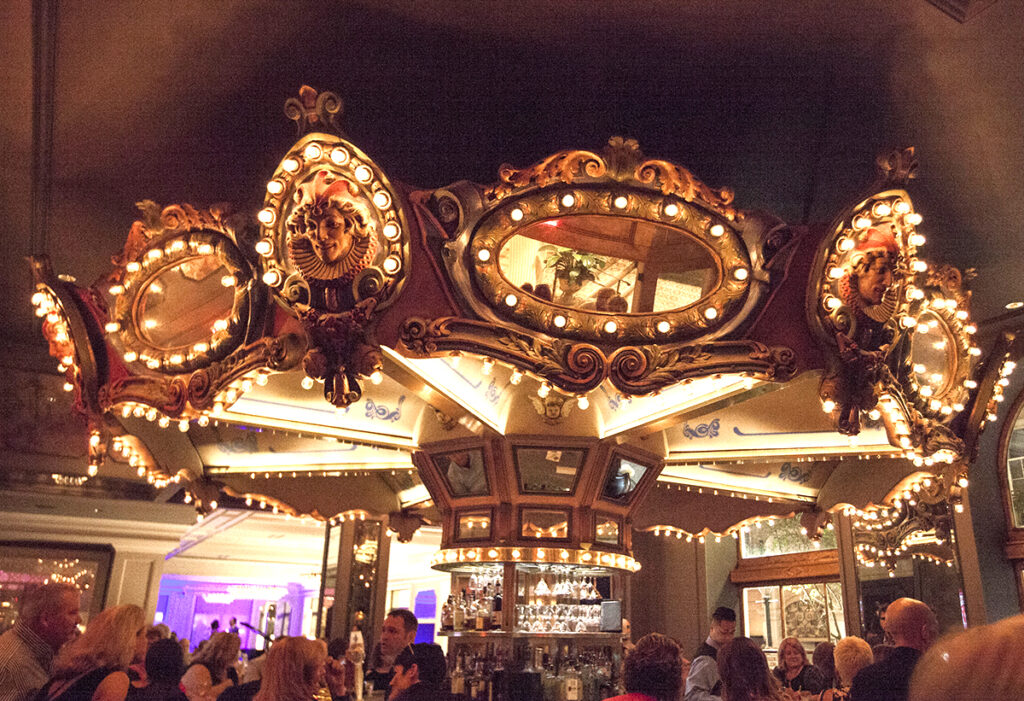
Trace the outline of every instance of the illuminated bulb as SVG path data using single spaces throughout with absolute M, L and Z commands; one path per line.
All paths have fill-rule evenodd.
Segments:
M 375 205 L 378 209 L 385 209 L 390 205 L 391 199 L 387 192 L 382 190 L 375 193 L 372 198 Z
M 145 418 L 149 421 L 153 421 L 157 418 L 158 414 L 157 410 L 154 408 L 150 408 L 145 414 Z
M 613 320 L 609 320 L 604 324 L 603 328 L 606 333 L 611 334 L 615 333 L 617 330 L 617 323 Z
M 518 369 L 514 369 L 510 377 L 510 383 L 514 385 L 519 385 L 522 379 L 523 373 Z
M 209 345 L 205 342 L 200 342 L 193 345 L 193 350 L 198 353 L 204 353 L 209 350 Z
M 310 143 L 305 148 L 303 154 L 307 160 L 317 160 L 323 155 L 323 151 L 319 145 L 315 143 Z
M 907 215 L 906 219 L 907 223 L 913 226 L 917 226 L 922 222 L 923 218 L 921 214 L 915 212 Z
M 666 320 L 662 320 L 657 323 L 656 328 L 659 333 L 665 334 L 669 332 L 671 328 L 670 323 Z
M 312 389 L 315 384 L 313 378 L 308 376 L 304 376 L 300 383 L 302 388 L 306 390 Z
M 827 310 L 831 312 L 837 310 L 842 304 L 840 299 L 831 295 L 827 295 L 824 301 L 824 305 Z
M 275 222 L 276 215 L 273 209 L 269 208 L 265 208 L 258 213 L 257 217 L 260 222 L 266 226 L 270 226 Z
M 510 293 L 505 296 L 504 301 L 505 304 L 510 307 L 515 307 L 518 302 L 518 297 L 514 294 Z
M 665 214 L 670 217 L 674 217 L 678 215 L 680 210 L 677 204 L 673 203 L 668 203 L 664 208 Z
M 541 560 L 545 559 L 546 555 L 545 551 L 542 549 L 537 549 L 536 552 L 536 559 Z
M 146 470 L 145 466 L 139 466 L 136 471 L 137 472 L 137 476 L 142 477 L 146 475 Z
M 112 285 L 109 289 L 109 294 L 116 296 L 122 294 L 124 291 L 124 286 L 117 284 L 119 285 Z
M 958 485 L 962 488 L 967 488 L 969 483 L 967 478 L 965 477 L 961 477 L 958 481 Z
M 911 245 L 917 246 L 921 246 L 925 244 L 926 240 L 925 236 L 920 234 L 915 233 L 909 237 L 909 241 Z
M 837 245 L 839 251 L 843 252 L 847 252 L 853 249 L 855 245 L 855 241 L 848 237 L 842 237 L 838 240 Z
M 212 409 L 212 413 L 216 416 L 218 416 L 222 414 L 224 410 L 224 406 L 223 402 L 214 402 Z
M 156 260 L 162 258 L 163 254 L 162 250 L 158 248 L 155 248 L 148 251 L 147 256 L 149 259 Z
M 901 326 L 908 329 L 913 328 L 917 325 L 917 320 L 914 318 L 909 316 L 901 317 L 900 322 Z
M 976 389 L 978 385 L 976 381 L 968 379 L 963 382 L 964 386 L 969 389 Z
M 384 259 L 382 266 L 385 272 L 392 275 L 398 272 L 401 267 L 401 263 L 398 257 L 394 255 L 390 255 Z
M 969 334 L 974 334 L 978 331 L 976 325 L 972 324 L 969 324 L 964 327 L 965 332 Z
M 484 359 L 482 364 L 481 371 L 483 375 L 489 375 L 492 373 L 495 361 L 490 357 Z
M 282 182 L 278 180 L 272 180 L 267 183 L 266 190 L 272 195 L 278 195 L 282 193 L 284 189 L 284 186 Z
M 109 333 L 114 333 L 120 330 L 120 325 L 117 321 L 106 322 L 104 329 Z
M 567 322 L 567 318 L 563 315 L 559 314 L 553 318 L 553 324 L 558 328 L 564 328 Z
M 887 216 L 892 212 L 891 208 L 888 204 L 883 202 L 876 205 L 875 210 L 878 216 Z
M 293 174 L 299 170 L 300 164 L 298 160 L 294 158 L 286 158 L 282 163 L 282 168 L 286 171 Z
M 910 210 L 910 206 L 908 202 L 900 199 L 894 203 L 894 210 L 899 214 L 907 214 Z
M 275 287 L 280 284 L 282 277 L 281 272 L 276 269 L 270 269 L 265 272 L 262 277 L 262 281 L 269 286 Z
M 925 272 L 928 268 L 928 264 L 922 260 L 918 259 L 911 262 L 911 269 L 915 272 Z
M 491 559 L 495 559 L 497 558 L 499 554 L 498 550 L 492 548 L 488 552 L 488 557 Z
M 926 366 L 921 363 L 916 363 L 912 366 L 915 373 L 922 374 L 926 372 Z
M 350 160 L 350 155 L 347 150 L 341 147 L 335 147 L 330 154 L 331 161 L 337 165 L 344 165 Z
M 551 390 L 551 385 L 545 381 L 538 387 L 537 394 L 540 398 L 544 398 L 548 396 Z
M 509 215 L 512 220 L 517 222 L 522 220 L 524 216 L 524 211 L 520 208 L 516 207 L 510 211 Z
M 221 282 L 222 286 L 227 287 L 233 287 L 236 283 L 236 278 L 232 275 L 226 275 L 221 278 Z
M 370 182 L 373 178 L 373 171 L 366 165 L 355 166 L 357 167 L 353 173 L 358 181 L 364 184 Z
M 372 384 L 379 385 L 383 380 L 383 373 L 378 369 L 372 372 L 370 376 L 370 380 Z
M 92 477 L 96 475 L 98 471 L 98 466 L 95 464 L 89 464 L 87 470 L 88 476 Z
M 968 349 L 968 353 L 973 356 L 980 356 L 981 354 L 981 350 L 979 347 L 973 346 Z
M 220 319 L 215 321 L 212 327 L 214 331 L 225 331 L 229 326 L 228 320 L 224 319 Z
M 842 267 L 837 266 L 833 266 L 829 271 L 829 278 L 837 280 L 843 277 L 845 273 Z
M 482 262 L 486 262 L 490 260 L 491 254 L 488 249 L 479 249 L 477 256 L 478 260 Z
M 577 404 L 580 410 L 587 410 L 590 404 L 587 395 L 582 394 L 577 397 Z
M 725 230 L 723 225 L 719 224 L 716 224 L 711 227 L 709 231 L 712 236 L 716 237 L 720 237 L 724 234 Z
M 148 358 L 145 363 L 148 368 L 155 370 L 160 367 L 160 363 L 159 359 L 155 358 Z
M 35 292 L 31 297 L 31 302 L 33 306 L 39 306 L 43 304 L 47 300 L 46 295 L 42 292 Z
M 393 241 L 398 239 L 400 235 L 400 230 L 397 224 L 393 222 L 389 222 L 383 226 L 382 232 L 386 238 Z
M 561 203 L 563 207 L 571 207 L 576 204 L 576 200 L 574 194 L 565 194 L 561 199 Z
M 63 385 L 63 390 L 66 392 L 70 392 L 74 390 L 74 385 L 70 382 L 65 382 Z
M 270 256 L 273 251 L 273 243 L 271 239 L 267 238 L 258 240 L 254 247 L 257 253 L 262 256 Z
M 828 399 L 822 402 L 822 408 L 825 413 L 832 413 L 836 407 L 836 402 L 830 399 Z
M 616 197 L 613 201 L 613 206 L 617 209 L 625 209 L 628 203 L 628 198 L 621 195 Z
M 865 229 L 869 227 L 872 222 L 870 218 L 861 216 L 854 219 L 853 224 L 854 228 L 859 229 Z
M 718 310 L 714 307 L 709 307 L 704 310 L 704 315 L 708 320 L 712 320 L 718 317 Z
M 521 558 L 521 551 L 517 549 L 513 549 L 511 553 L 513 559 L 517 559 Z
M 737 268 L 733 274 L 734 278 L 740 281 L 743 281 L 747 279 L 749 275 L 749 271 L 744 268 Z
M 451 354 L 450 359 L 451 366 L 454 368 L 460 364 L 461 356 L 461 352 L 456 351 Z
M 269 381 L 268 375 L 261 373 L 256 375 L 255 381 L 257 385 L 262 386 L 266 386 Z

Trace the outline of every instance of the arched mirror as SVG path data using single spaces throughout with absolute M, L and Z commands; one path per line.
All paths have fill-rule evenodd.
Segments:
M 233 312 L 235 292 L 234 288 L 235 278 L 223 260 L 214 254 L 185 259 L 158 272 L 141 290 L 136 308 L 135 321 L 142 339 L 154 347 L 165 350 L 187 349 L 210 338 L 218 321 L 229 318 Z M 180 313 L 185 309 L 191 310 L 186 314 Z

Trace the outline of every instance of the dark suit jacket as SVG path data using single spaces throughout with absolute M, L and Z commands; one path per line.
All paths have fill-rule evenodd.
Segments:
M 870 665 L 859 672 L 854 679 L 850 692 L 850 701 L 907 701 L 909 681 L 914 668 L 921 654 L 918 650 L 908 647 L 896 647 L 883 662 Z

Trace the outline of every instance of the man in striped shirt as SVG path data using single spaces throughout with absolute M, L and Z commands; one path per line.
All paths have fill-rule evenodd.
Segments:
M 59 648 L 74 635 L 81 620 L 79 613 L 80 594 L 76 586 L 63 584 L 46 584 L 29 591 L 23 598 L 19 617 L 13 627 L 0 636 L 0 701 L 29 701 L 49 680 L 51 663 Z

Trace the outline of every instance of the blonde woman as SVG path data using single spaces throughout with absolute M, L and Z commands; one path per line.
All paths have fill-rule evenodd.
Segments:
M 809 663 L 805 649 L 801 642 L 795 637 L 789 637 L 782 640 L 778 649 L 779 666 L 773 671 L 784 689 L 796 692 L 819 694 L 825 687 L 825 681 L 821 672 Z
M 266 660 L 263 666 L 259 693 L 255 696 L 254 701 L 309 701 L 325 681 L 334 697 L 346 695 L 344 667 L 328 657 L 326 643 L 320 640 L 312 640 L 302 637 L 284 637 L 275 641 L 266 655 Z
M 182 678 L 181 683 L 189 701 L 214 701 L 220 693 L 236 683 L 237 672 L 232 676 L 233 666 L 237 660 L 240 648 L 240 640 L 238 636 L 228 632 L 218 632 L 213 635 L 193 657 L 189 666 Z
M 84 634 L 65 646 L 54 663 L 54 675 L 37 698 L 49 701 L 124 701 L 129 689 L 129 680 L 126 670 L 135 659 L 144 655 L 147 644 L 145 619 L 142 609 L 134 605 L 121 605 L 103 611 L 90 622 Z
M 849 689 L 853 679 L 860 670 L 873 663 L 873 655 L 871 646 L 864 640 L 855 636 L 848 636 L 839 641 L 834 650 L 835 667 L 838 674 L 840 686 L 838 689 L 827 689 L 819 696 L 820 701 L 843 701 L 849 699 Z

